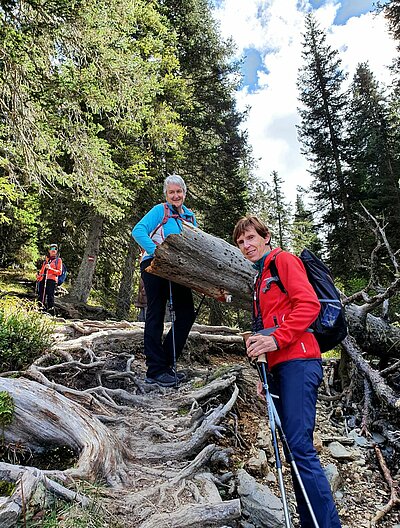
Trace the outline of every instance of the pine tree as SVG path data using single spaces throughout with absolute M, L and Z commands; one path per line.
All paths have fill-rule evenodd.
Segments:
M 391 120 L 388 102 L 366 63 L 358 65 L 351 88 L 351 97 L 347 121 L 348 130 L 347 153 L 347 158 L 350 169 L 350 175 L 352 192 L 350 198 L 354 202 L 353 209 L 358 209 L 358 201 L 362 202 L 374 216 L 383 218 L 387 224 L 386 233 L 393 247 L 400 247 L 400 192 L 398 181 L 400 166 L 399 159 L 395 157 L 399 150 L 399 144 L 392 135 Z M 369 241 L 370 235 L 364 232 L 361 242 L 361 247 L 370 250 L 375 241 Z M 362 233 L 360 228 L 356 231 L 360 237 Z
M 164 0 L 163 4 L 166 14 L 178 34 L 179 58 L 183 77 L 188 79 L 192 92 L 192 107 L 185 107 L 179 110 L 181 121 L 187 132 L 184 143 L 184 158 L 172 167 L 167 156 L 167 170 L 175 169 L 183 175 L 189 184 L 189 201 L 198 216 L 203 229 L 223 238 L 229 239 L 238 217 L 245 213 L 247 206 L 247 189 L 249 154 L 246 136 L 240 129 L 244 116 L 238 112 L 235 106 L 234 94 L 238 69 L 232 58 L 233 50 L 231 44 L 223 42 L 207 0 L 189 0 L 185 2 L 174 0 Z
M 283 179 L 278 174 L 276 170 L 271 173 L 272 184 L 271 182 L 272 198 L 271 207 L 268 213 L 271 229 L 274 233 L 274 238 L 281 248 L 287 250 L 290 248 L 291 218 L 290 206 L 285 197 L 282 189 Z
M 338 270 L 345 269 L 349 271 L 360 264 L 359 248 L 354 233 L 354 219 L 349 200 L 349 176 L 346 170 L 345 159 L 344 117 L 346 106 L 346 95 L 342 90 L 342 84 L 345 78 L 337 51 L 332 49 L 326 42 L 326 35 L 319 27 L 311 13 L 306 18 L 306 26 L 302 53 L 304 64 L 299 73 L 298 84 L 302 106 L 299 110 L 301 121 L 299 128 L 299 135 L 302 145 L 302 150 L 310 163 L 310 171 L 314 178 L 312 187 L 325 224 L 328 229 L 328 243 L 332 265 Z
M 306 248 L 320 256 L 322 251 L 322 243 L 318 236 L 317 228 L 315 224 L 312 212 L 307 208 L 303 198 L 304 190 L 298 187 L 295 205 L 295 209 L 294 218 L 292 226 L 292 237 L 291 244 L 294 254 L 300 254 L 303 248 Z

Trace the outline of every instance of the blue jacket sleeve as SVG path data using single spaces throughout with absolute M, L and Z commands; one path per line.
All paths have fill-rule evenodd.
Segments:
M 164 215 L 164 204 L 158 204 L 151 209 L 132 229 L 132 236 L 139 246 L 147 252 L 149 256 L 153 256 L 157 245 L 151 240 L 150 235 L 158 225 L 162 222 Z

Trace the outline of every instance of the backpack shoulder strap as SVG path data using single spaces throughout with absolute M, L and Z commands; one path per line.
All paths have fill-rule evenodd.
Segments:
M 281 250 L 275 254 L 271 260 L 270 264 L 269 264 L 268 268 L 271 272 L 271 276 L 277 279 L 276 282 L 278 286 L 282 292 L 283 293 L 287 294 L 287 292 L 280 278 L 277 267 L 276 262 L 276 257 L 284 250 Z

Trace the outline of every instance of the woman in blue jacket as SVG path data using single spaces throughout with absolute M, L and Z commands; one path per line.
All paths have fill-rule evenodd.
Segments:
M 194 213 L 183 204 L 186 194 L 186 184 L 180 176 L 174 174 L 167 177 L 164 182 L 164 190 L 166 201 L 155 206 L 135 225 L 132 231 L 132 235 L 143 251 L 140 267 L 147 298 L 147 308 L 144 335 L 144 350 L 146 358 L 147 372 L 146 382 L 166 387 L 173 386 L 183 379 L 183 374 L 174 371 L 175 364 L 182 351 L 194 320 L 194 308 L 192 291 L 188 288 L 145 271 L 152 261 L 156 247 L 170 234 L 179 234 L 182 228 L 182 222 L 188 222 L 197 226 Z M 172 293 L 173 305 L 175 314 L 174 329 L 174 337 L 171 329 L 162 342 L 166 304 L 170 297 L 170 285 Z

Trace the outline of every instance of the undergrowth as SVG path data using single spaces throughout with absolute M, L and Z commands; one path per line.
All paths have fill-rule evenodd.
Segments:
M 50 348 L 53 342 L 52 335 L 54 323 L 46 316 L 39 312 L 34 303 L 7 298 L 0 300 L 0 371 L 21 370 L 25 369 L 37 358 Z

